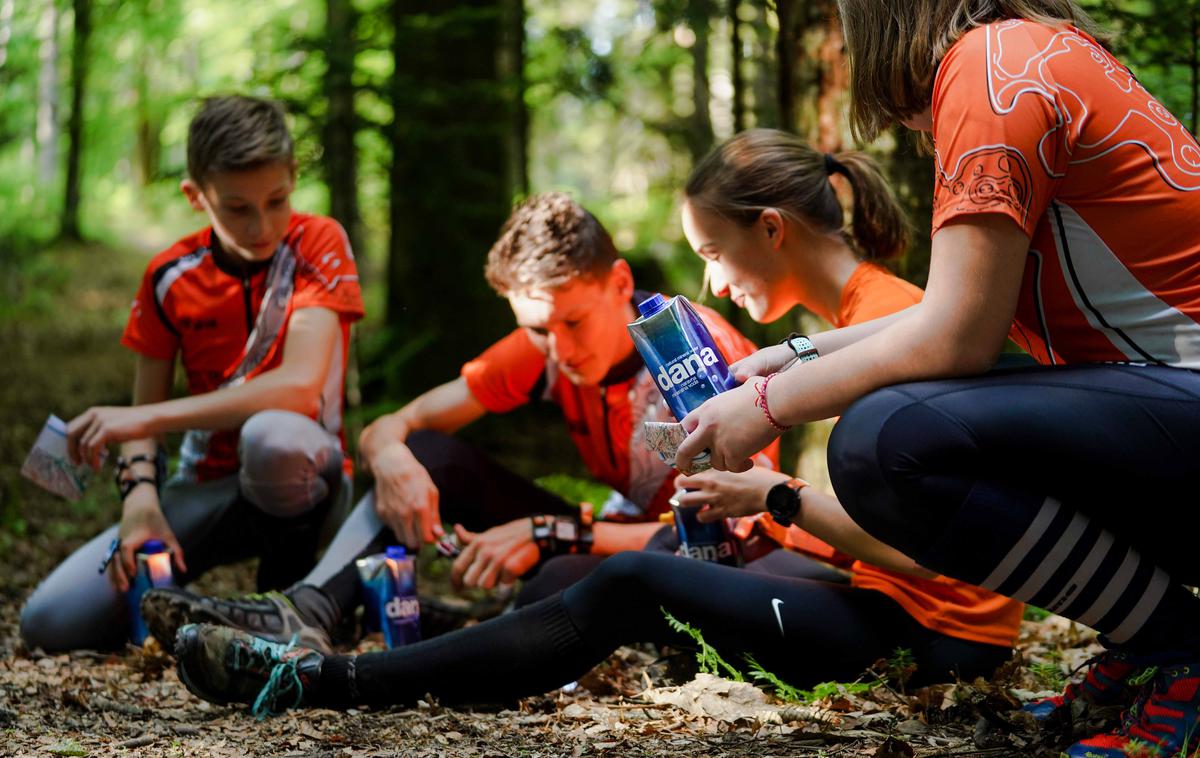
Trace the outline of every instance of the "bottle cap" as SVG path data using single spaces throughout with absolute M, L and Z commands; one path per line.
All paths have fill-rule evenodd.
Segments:
M 639 303 L 638 308 L 640 313 L 643 318 L 647 318 L 665 309 L 670 302 L 661 293 L 656 293 Z
M 162 541 L 150 539 L 144 542 L 138 552 L 145 554 L 152 554 L 166 552 L 166 546 Z
M 387 559 L 397 560 L 401 560 L 405 559 L 407 554 L 405 546 L 387 546 L 385 553 Z

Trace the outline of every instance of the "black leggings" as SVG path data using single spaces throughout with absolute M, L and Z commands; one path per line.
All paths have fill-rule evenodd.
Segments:
M 768 576 L 691 559 L 643 552 L 626 552 L 605 560 L 585 578 L 559 594 L 487 622 L 399 649 L 353 657 L 336 656 L 325 659 L 321 679 L 310 700 L 313 705 L 406 704 L 430 693 L 446 703 L 502 702 L 547 691 L 574 680 L 622 644 L 643 641 L 679 644 L 689 640 L 666 625 L 662 609 L 700 629 L 708 641 L 733 665 L 746 669 L 742 656 L 748 654 L 789 683 L 805 688 L 821 681 L 854 679 L 879 658 L 891 656 L 897 646 L 911 649 L 918 665 L 918 683 L 986 674 L 1008 658 L 1010 649 L 947 637 L 923 628 L 886 595 L 837 583 Z
M 1200 602 L 1180 585 L 1200 583 L 1200 567 L 1193 554 L 1200 513 L 1193 505 L 1196 462 L 1200 453 L 1200 374 L 1180 369 L 1124 365 L 1088 365 L 999 371 L 977 378 L 905 384 L 877 391 L 854 403 L 836 426 L 829 445 L 830 471 L 838 496 L 851 516 L 867 531 L 931 569 L 1045 608 L 1098 629 L 1110 643 L 1137 652 L 1175 651 L 1193 661 L 1200 650 Z

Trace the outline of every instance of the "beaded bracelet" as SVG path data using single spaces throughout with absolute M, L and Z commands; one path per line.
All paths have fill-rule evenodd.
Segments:
M 758 396 L 755 402 L 756 407 L 761 408 L 769 424 L 777 431 L 782 433 L 788 431 L 790 428 L 779 423 L 772 414 L 768 406 L 767 391 L 770 380 L 777 375 L 777 372 L 769 375 L 760 382 L 755 385 Z

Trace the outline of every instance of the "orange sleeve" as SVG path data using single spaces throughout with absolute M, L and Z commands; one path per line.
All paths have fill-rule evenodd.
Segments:
M 168 322 L 164 308 L 158 303 L 155 292 L 155 273 L 162 265 L 161 256 L 155 258 L 145 272 L 136 295 L 130 306 L 130 313 L 120 343 L 138 353 L 154 359 L 169 360 L 174 358 L 180 346 L 179 335 Z
M 315 216 L 304 221 L 305 229 L 298 242 L 296 275 L 292 303 L 294 309 L 309 307 L 325 307 L 337 312 L 344 321 L 356 321 L 364 315 L 364 311 L 357 268 L 346 234 L 341 225 L 332 219 Z
M 506 413 L 530 401 L 533 389 L 544 372 L 546 365 L 545 357 L 539 352 L 522 329 L 517 329 L 490 347 L 479 356 L 462 367 L 461 374 L 474 397 L 491 413 Z
M 1060 114 L 1046 94 L 1026 87 L 1009 69 L 1017 70 L 1036 55 L 1041 47 L 1033 37 L 1044 27 L 1028 24 L 993 38 L 991 25 L 972 30 L 953 46 L 942 61 L 934 85 L 932 109 L 936 165 L 932 228 L 934 234 L 950 221 L 975 214 L 1001 214 L 1014 220 L 1031 238 L 1065 172 L 1070 147 L 1052 137 Z

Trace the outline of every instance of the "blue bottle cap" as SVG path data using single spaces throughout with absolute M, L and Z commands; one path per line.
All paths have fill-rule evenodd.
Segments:
M 643 318 L 647 318 L 665 309 L 668 305 L 668 300 L 661 293 L 656 293 L 639 303 L 638 308 L 640 313 Z
M 144 542 L 138 552 L 145 554 L 152 554 L 166 552 L 166 546 L 162 541 L 150 539 Z
M 406 548 L 403 546 L 387 546 L 385 553 L 387 559 L 398 560 L 402 560 L 406 558 Z

